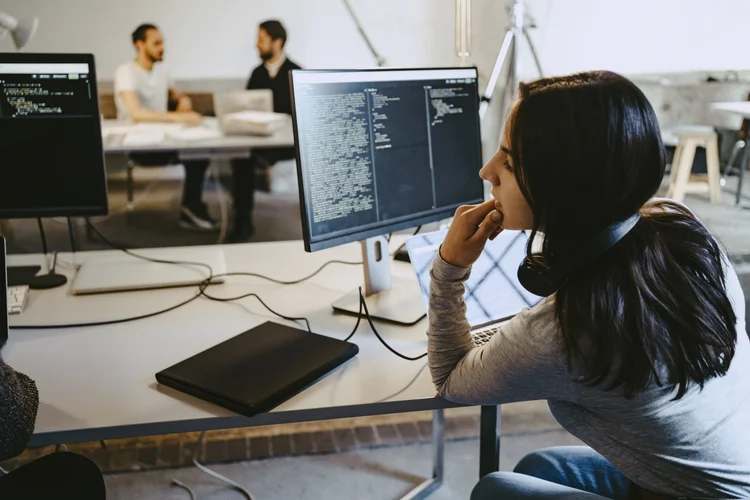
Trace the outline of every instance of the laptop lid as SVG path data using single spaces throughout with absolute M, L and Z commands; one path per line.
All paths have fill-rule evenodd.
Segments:
M 180 265 L 145 261 L 122 253 L 117 253 L 89 258 L 84 262 L 78 271 L 71 286 L 71 290 L 74 295 L 79 295 L 192 286 L 198 285 L 209 277 L 209 270 L 204 266 L 209 266 L 214 276 L 226 273 L 226 265 L 223 250 L 216 248 L 182 248 L 177 255 L 173 249 L 166 249 L 150 249 L 139 251 L 142 255 L 156 259 L 176 260 L 204 264 L 199 266 L 190 264 Z M 215 279 L 211 283 L 220 283 L 222 279 Z
M 251 416 L 268 411 L 292 397 L 308 386 L 312 384 L 358 353 L 358 347 L 350 343 L 272 322 L 262 324 L 183 361 L 156 374 L 156 378 L 159 383 L 247 416 Z
M 3 320 L 0 320 L 0 349 L 4 346 L 8 339 L 8 334 L 9 324 L 8 315 L 7 292 L 8 289 L 7 280 L 6 243 L 5 238 L 0 235 L 0 280 L 3 286 L 2 295 L 2 299 L 0 302 L 0 307 L 2 307 L 2 312 L 0 312 L 0 316 Z
M 532 308 L 542 298 L 525 290 L 518 281 L 517 274 L 518 264 L 524 259 L 527 237 L 524 232 L 505 230 L 492 241 L 488 241 L 483 252 L 472 267 L 471 275 L 465 284 L 465 298 L 467 309 L 467 319 L 473 329 L 510 318 L 525 308 Z M 411 237 L 407 241 L 406 245 L 420 288 L 426 309 L 428 309 L 429 297 L 430 269 L 439 247 L 445 238 L 447 229 Z

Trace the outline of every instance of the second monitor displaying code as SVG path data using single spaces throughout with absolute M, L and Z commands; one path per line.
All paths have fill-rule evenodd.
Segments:
M 71 117 L 91 117 L 89 102 L 91 98 L 91 91 L 87 74 L 0 74 L 0 118 Z
M 475 78 L 446 79 L 426 79 L 422 78 L 393 81 L 313 81 L 295 85 L 295 104 L 305 199 L 311 236 L 328 237 L 351 230 L 384 225 L 442 208 L 453 208 L 469 201 L 482 200 L 482 186 L 477 176 L 481 160 L 477 114 L 478 102 Z

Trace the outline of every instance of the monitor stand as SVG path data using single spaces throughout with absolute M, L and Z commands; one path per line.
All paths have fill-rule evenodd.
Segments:
M 362 249 L 365 279 L 365 295 L 369 313 L 372 318 L 404 325 L 414 325 L 425 316 L 425 310 L 424 303 L 415 280 L 403 280 L 391 276 L 391 257 L 389 251 L 388 242 L 384 236 L 378 236 L 361 241 Z M 360 307 L 359 291 L 355 290 L 332 304 L 335 311 L 359 316 Z

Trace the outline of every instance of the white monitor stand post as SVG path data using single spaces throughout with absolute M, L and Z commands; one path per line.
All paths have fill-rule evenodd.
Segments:
M 407 325 L 413 325 L 425 316 L 424 305 L 416 280 L 404 280 L 392 277 L 391 272 L 391 258 L 387 239 L 383 236 L 378 236 L 361 241 L 364 270 L 365 292 L 367 307 L 372 318 Z M 358 315 L 360 310 L 359 291 L 355 290 L 332 304 L 335 311 Z

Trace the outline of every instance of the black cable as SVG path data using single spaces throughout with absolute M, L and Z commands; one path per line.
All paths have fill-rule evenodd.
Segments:
M 71 246 L 72 253 L 74 254 L 77 252 L 77 248 L 75 236 L 74 232 L 73 223 L 71 217 L 67 217 L 67 222 L 69 239 Z
M 58 256 L 58 252 L 56 250 L 53 254 L 53 260 L 50 272 L 51 273 L 48 274 L 53 275 L 55 274 L 57 261 Z
M 357 331 L 359 327 L 362 317 L 363 306 L 364 302 L 362 299 L 363 296 L 361 287 L 359 287 L 360 305 L 359 311 L 357 317 L 357 321 L 354 328 L 350 334 L 342 341 L 348 342 L 354 335 Z
M 424 354 L 414 357 L 410 357 L 402 354 L 397 351 L 388 344 L 381 336 L 377 330 L 374 325 L 371 317 L 363 294 L 360 287 L 360 303 L 364 308 L 367 319 L 371 329 L 381 343 L 390 351 L 397 356 L 403 359 L 410 361 L 416 361 L 423 358 L 427 356 L 426 351 Z
M 21 330 L 46 329 L 62 329 L 88 327 L 113 325 L 145 319 L 170 312 L 183 306 L 193 301 L 202 296 L 201 291 L 190 298 L 171 307 L 161 310 L 136 316 L 123 318 L 114 320 L 107 320 L 95 322 L 83 323 L 77 323 L 54 325 L 32 325 L 10 326 L 10 329 Z
M 248 293 L 240 296 L 225 298 L 215 297 L 205 293 L 205 286 L 202 290 L 201 295 L 210 300 L 220 302 L 231 302 L 250 297 L 254 297 L 256 299 L 269 311 L 276 316 L 289 321 L 304 321 L 307 326 L 308 332 L 313 333 L 308 319 L 304 317 L 289 317 L 281 314 L 275 311 L 270 307 L 255 293 Z M 221 277 L 225 274 L 215 275 L 214 277 Z
M 239 276 L 253 277 L 266 280 L 275 283 L 283 285 L 292 285 L 301 283 L 310 279 L 320 273 L 324 269 L 331 264 L 354 265 L 362 265 L 364 262 L 356 262 L 336 260 L 332 260 L 327 262 L 311 274 L 297 280 L 289 281 L 278 280 L 264 275 L 250 272 L 232 272 L 214 275 L 214 278 L 222 277 Z M 244 298 L 244 296 L 237 299 Z
M 48 252 L 48 248 L 46 236 L 43 225 L 42 219 L 39 216 L 37 219 L 38 227 L 40 234 L 42 245 L 43 252 L 46 261 L 46 259 Z
M 120 245 L 115 244 L 101 233 L 87 217 L 85 220 L 90 229 L 106 244 L 112 248 L 123 252 L 128 255 L 141 260 L 154 263 L 175 265 L 194 266 L 202 267 L 208 270 L 210 276 L 205 280 L 212 280 L 214 277 L 213 270 L 210 265 L 200 262 L 169 260 L 154 258 L 142 255 L 134 252 Z M 206 286 L 211 283 L 209 282 Z
M 400 250 L 406 246 L 406 241 L 399 246 L 393 254 L 394 255 L 396 255 Z M 411 236 L 415 236 L 418 234 L 422 227 L 422 225 L 418 225 L 416 229 Z

